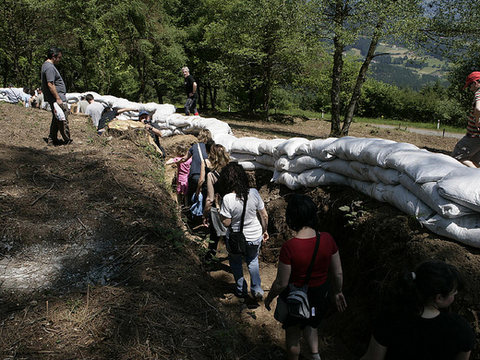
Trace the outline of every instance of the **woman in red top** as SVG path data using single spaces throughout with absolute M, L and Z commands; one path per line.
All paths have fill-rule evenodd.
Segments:
M 344 311 L 347 305 L 342 291 L 343 279 L 341 262 L 337 246 L 330 234 L 323 231 L 320 235 L 320 243 L 310 280 L 308 284 L 308 297 L 311 308 L 311 315 L 309 319 L 302 319 L 288 315 L 282 325 L 286 332 L 286 347 L 288 354 L 288 359 L 298 359 L 300 354 L 300 338 L 302 332 L 310 348 L 310 360 L 321 359 L 318 350 L 318 335 L 317 328 L 326 312 L 329 301 L 329 284 L 327 280 L 328 272 L 332 273 L 334 281 L 334 290 L 336 304 L 339 311 Z M 285 300 L 288 295 L 288 286 L 290 282 L 298 286 L 302 286 L 313 255 L 317 236 L 316 228 L 318 223 L 317 206 L 307 195 L 294 195 L 288 205 L 286 211 L 286 221 L 288 226 L 296 232 L 296 236 L 282 244 L 276 278 L 265 301 L 265 306 L 269 311 L 272 300 L 279 296 Z

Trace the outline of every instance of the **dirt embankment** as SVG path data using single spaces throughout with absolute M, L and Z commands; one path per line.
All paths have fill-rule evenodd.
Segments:
M 233 281 L 224 249 L 220 251 L 220 265 L 213 271 L 208 271 L 199 261 L 206 243 L 205 230 L 199 224 L 185 222 L 170 185 L 174 169 L 163 165 L 141 130 L 99 138 L 85 116 L 71 116 L 71 125 L 74 142 L 71 146 L 47 147 L 42 138 L 48 134 L 50 113 L 0 103 L 0 219 L 1 227 L 0 250 L 0 354 L 4 358 L 41 359 L 224 359 L 277 359 L 283 356 L 283 331 L 263 305 L 252 301 L 240 302 L 233 295 Z M 480 255 L 479 251 L 436 236 L 419 227 L 417 222 L 388 205 L 379 203 L 347 188 L 328 187 L 308 190 L 322 211 L 322 229 L 332 233 L 340 249 L 344 270 L 348 312 L 342 313 L 330 312 L 321 327 L 321 354 L 326 359 L 357 359 L 364 351 L 370 335 L 370 322 L 389 290 L 398 271 L 430 258 L 439 258 L 457 265 L 466 276 L 466 289 L 457 296 L 452 308 L 466 317 L 478 333 Z M 272 185 L 267 171 L 251 174 L 265 201 L 270 218 L 271 241 L 262 249 L 261 275 L 264 287 L 267 291 L 276 274 L 275 265 L 280 245 L 292 235 L 284 223 L 284 209 L 292 191 Z M 287 124 L 270 124 L 239 119 L 228 119 L 236 136 L 256 136 L 264 138 L 300 136 L 314 138 L 328 136 L 329 123 L 317 120 L 301 121 L 293 119 Z M 457 140 L 353 124 L 351 136 L 391 138 L 448 154 Z M 190 135 L 165 139 L 162 143 L 170 156 L 174 156 L 176 143 L 193 143 L 196 138 Z M 478 345 L 471 359 L 480 359 Z M 351 211 L 339 211 L 341 206 L 349 206 Z

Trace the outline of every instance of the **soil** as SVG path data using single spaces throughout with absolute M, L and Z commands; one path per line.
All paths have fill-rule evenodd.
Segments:
M 201 263 L 208 239 L 207 231 L 198 220 L 190 221 L 177 203 L 172 185 L 175 169 L 166 165 L 150 143 L 148 134 L 141 129 L 118 132 L 110 131 L 99 138 L 86 116 L 70 115 L 73 145 L 47 146 L 43 138 L 48 134 L 51 115 L 45 111 L 0 103 L 0 354 L 3 359 L 276 359 L 284 357 L 284 332 L 264 306 L 251 299 L 242 301 L 233 295 L 233 283 L 224 246 L 220 243 L 219 262 L 213 265 Z M 323 359 L 358 359 L 365 351 L 370 335 L 371 320 L 391 290 L 393 281 L 400 270 L 411 269 L 422 260 L 436 258 L 455 264 L 465 275 L 466 289 L 458 294 L 451 310 L 466 316 L 479 338 L 480 251 L 438 236 L 420 227 L 417 221 L 386 204 L 377 202 L 348 188 L 332 186 L 306 190 L 322 211 L 321 228 L 333 235 L 340 249 L 345 279 L 344 291 L 349 309 L 343 313 L 330 310 L 320 328 L 320 350 Z M 263 287 L 267 292 L 276 274 L 276 263 L 281 244 L 293 234 L 284 223 L 284 210 L 292 190 L 269 183 L 271 173 L 264 171 L 250 172 L 253 184 L 259 189 L 268 211 L 270 240 L 261 250 L 261 272 Z M 331 124 L 322 120 L 276 116 L 274 123 L 265 123 L 249 114 L 205 114 L 228 121 L 236 136 L 255 136 L 267 139 L 278 137 L 326 138 Z M 411 143 L 434 152 L 450 153 L 458 139 L 420 134 L 398 129 L 386 129 L 353 123 L 349 135 L 360 137 L 376 137 Z M 174 157 L 177 144 L 194 144 L 196 136 L 187 135 L 161 139 L 169 157 Z M 480 359 L 478 342 L 471 359 Z M 347 204 L 352 212 L 338 210 Z

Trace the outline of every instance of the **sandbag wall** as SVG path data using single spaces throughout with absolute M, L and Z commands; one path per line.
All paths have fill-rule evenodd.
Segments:
M 199 116 L 193 116 L 187 117 L 180 114 L 176 114 L 176 109 L 174 105 L 168 104 L 159 104 L 152 102 L 146 104 L 133 102 L 122 98 L 118 98 L 110 95 L 101 95 L 92 91 L 81 93 L 67 93 L 67 103 L 72 104 L 78 102 L 82 96 L 89 94 L 93 95 L 94 101 L 102 104 L 102 106 L 120 109 L 133 109 L 134 111 L 125 112 L 119 115 L 116 119 L 123 120 L 138 120 L 138 113 L 145 110 L 151 114 L 152 125 L 161 131 L 163 137 L 186 134 L 193 132 L 197 132 L 201 129 L 206 129 L 210 130 L 212 134 L 219 133 L 224 133 L 231 134 L 232 132 L 229 125 L 217 119 L 211 118 L 203 118 Z
M 349 186 L 379 201 L 389 203 L 408 215 L 414 216 L 418 221 L 433 232 L 471 246 L 480 248 L 480 169 L 468 168 L 450 156 L 429 152 L 409 143 L 399 143 L 386 139 L 345 137 L 309 140 L 300 138 L 266 140 L 253 137 L 236 138 L 227 124 L 215 119 L 207 119 L 196 116 L 187 117 L 171 111 L 171 105 L 121 103 L 122 107 L 134 108 L 140 110 L 154 111 L 153 120 L 164 136 L 189 133 L 205 128 L 211 131 L 215 142 L 224 146 L 229 152 L 232 159 L 238 161 L 246 170 L 267 169 L 273 172 L 272 181 L 295 190 L 304 187 L 308 188 L 326 185 L 342 185 Z M 118 107 L 120 103 L 116 101 L 109 105 Z

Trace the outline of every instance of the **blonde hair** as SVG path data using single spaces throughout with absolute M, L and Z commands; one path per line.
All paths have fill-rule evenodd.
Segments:
M 211 147 L 209 154 L 209 159 L 212 166 L 212 169 L 219 170 L 220 170 L 227 165 L 230 161 L 230 157 L 227 151 L 224 146 L 217 144 Z
M 210 139 L 211 141 L 212 137 L 211 132 L 207 129 L 202 129 L 199 134 L 198 137 L 198 141 L 201 143 L 207 143 Z

